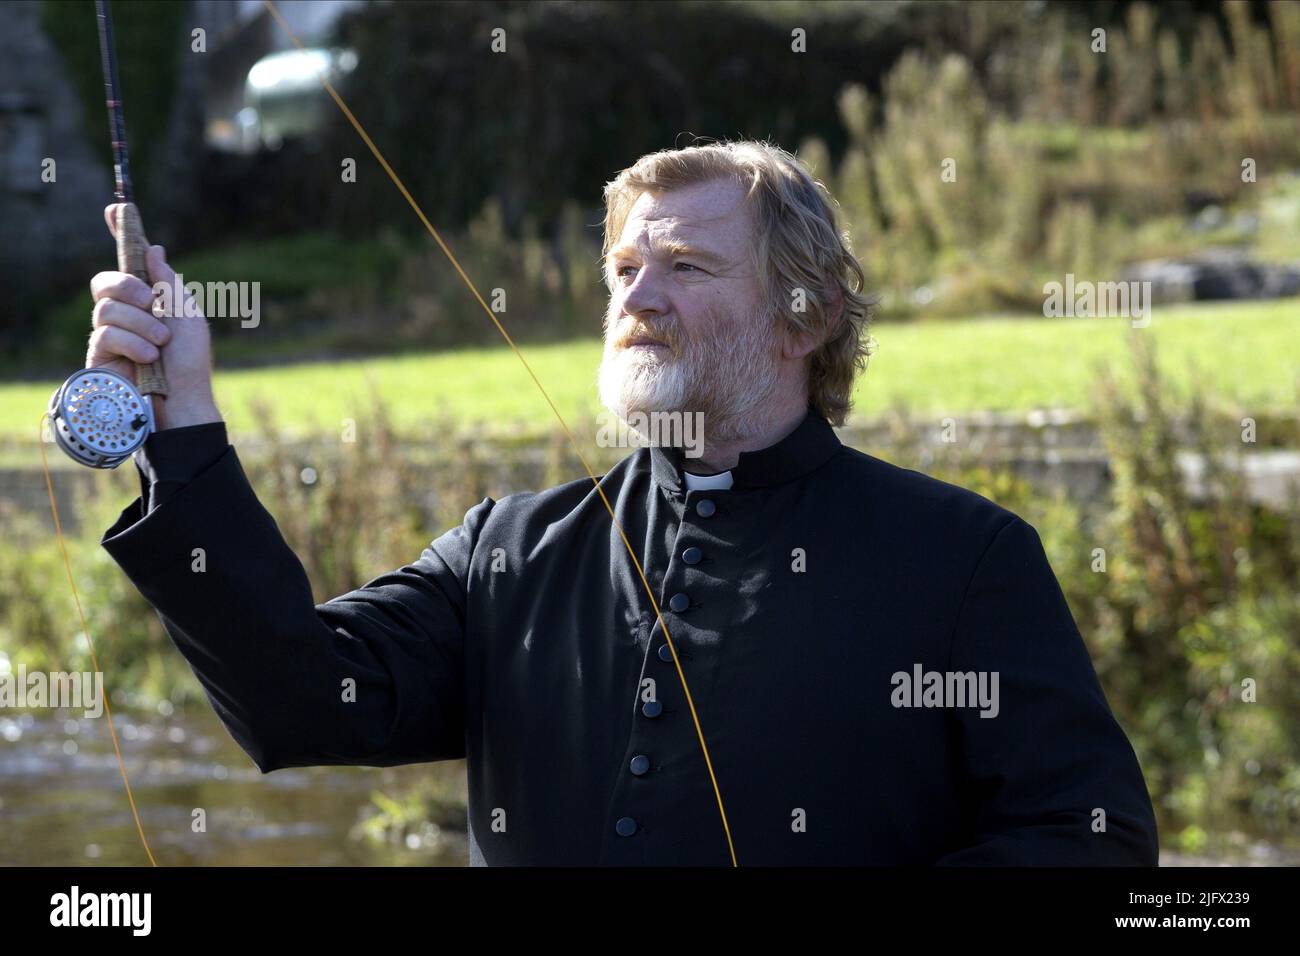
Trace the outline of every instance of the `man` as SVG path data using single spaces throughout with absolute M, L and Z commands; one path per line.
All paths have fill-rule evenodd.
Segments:
M 102 543 L 158 612 L 227 727 L 262 771 L 316 764 L 388 765 L 467 757 L 471 864 L 916 864 L 1156 864 L 1153 811 L 1132 749 L 1112 715 L 1034 528 L 977 494 L 843 447 L 836 435 L 865 356 L 863 274 L 837 226 L 833 202 L 792 156 L 766 144 L 743 141 L 649 154 L 606 186 L 605 276 L 611 290 L 599 391 L 617 415 L 666 413 L 703 419 L 703 454 L 688 459 L 680 448 L 639 448 L 599 479 L 605 500 L 586 477 L 546 491 L 484 500 L 410 564 L 317 606 L 302 568 L 249 486 L 211 396 L 206 320 L 175 317 L 170 337 L 151 314 L 148 286 L 117 273 L 99 274 L 89 364 L 151 360 L 160 345 L 174 390 L 141 457 L 142 494 L 107 532 Z M 149 253 L 153 281 L 171 281 L 161 248 Z M 190 571 L 195 547 L 206 550 L 206 572 Z M 658 618 L 636 565 L 641 566 L 663 616 Z

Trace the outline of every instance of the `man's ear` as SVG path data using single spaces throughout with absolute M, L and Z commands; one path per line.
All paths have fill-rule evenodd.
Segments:
M 822 339 L 816 331 L 805 331 L 787 326 L 782 337 L 782 357 L 788 360 L 802 359 L 821 346 Z
M 843 296 L 838 283 L 831 281 L 828 288 L 833 298 L 826 310 L 826 319 L 821 332 L 800 330 L 787 325 L 783 338 L 782 353 L 784 358 L 791 360 L 801 359 L 818 349 L 838 325 L 844 306 Z

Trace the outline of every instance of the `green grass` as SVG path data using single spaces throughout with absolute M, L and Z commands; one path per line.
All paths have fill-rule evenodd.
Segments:
M 1124 319 L 993 318 L 876 325 L 874 333 L 880 345 L 857 391 L 857 414 L 873 414 L 898 401 L 926 414 L 1056 407 L 1087 409 L 1095 395 L 1097 363 L 1110 361 L 1126 377 L 1129 369 L 1125 340 L 1131 325 Z M 504 423 L 546 428 L 554 424 L 554 415 L 515 356 L 504 347 L 374 359 L 216 372 L 216 397 L 234 434 L 248 434 L 255 425 L 250 400 L 259 397 L 274 405 L 278 423 L 288 432 L 337 431 L 345 418 L 363 419 L 368 410 L 371 383 L 389 403 L 396 428 L 409 429 L 443 417 L 462 424 Z M 1161 368 L 1183 394 L 1192 383 L 1255 414 L 1295 408 L 1300 377 L 1299 298 L 1258 303 L 1195 305 L 1155 310 L 1150 328 L 1135 333 L 1155 336 Z M 521 347 L 524 355 L 579 439 L 592 433 L 598 408 L 595 375 L 601 347 L 595 335 L 587 341 Z M 36 433 L 38 418 L 57 382 L 0 385 L 0 439 L 29 442 Z
M 1044 407 L 1089 408 L 1095 396 L 1097 363 L 1111 363 L 1128 379 L 1127 334 L 1154 335 L 1160 367 L 1181 395 L 1193 384 L 1220 399 L 1258 411 L 1296 408 L 1300 373 L 1300 298 L 1263 302 L 1202 304 L 1154 309 L 1149 328 L 1134 331 L 1126 319 L 991 318 L 879 327 L 875 335 L 881 344 L 857 390 L 857 409 L 870 412 L 897 400 L 925 412 L 984 410 L 1025 410 Z

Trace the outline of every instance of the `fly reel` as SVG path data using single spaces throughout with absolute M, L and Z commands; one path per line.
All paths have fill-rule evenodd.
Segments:
M 139 449 L 156 426 L 154 398 L 165 399 L 168 391 L 161 356 L 152 363 L 135 365 L 135 383 L 121 374 L 105 367 L 83 368 L 70 376 L 51 398 L 49 412 L 54 440 L 64 452 L 80 464 L 103 469 L 114 469 Z M 119 269 L 145 281 L 149 278 L 146 257 L 148 247 L 137 208 L 129 202 L 116 207 L 115 223 Z
M 54 439 L 61 449 L 77 462 L 91 467 L 107 469 L 115 468 L 141 447 L 154 428 L 153 411 L 149 399 L 142 395 L 129 379 L 105 367 L 82 369 L 69 377 L 51 398 L 49 413 Z

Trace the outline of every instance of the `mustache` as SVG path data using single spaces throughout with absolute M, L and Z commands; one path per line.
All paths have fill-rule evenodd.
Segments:
M 614 339 L 614 347 L 622 349 L 630 347 L 637 339 L 649 339 L 663 344 L 675 352 L 678 350 L 679 340 L 674 330 L 664 326 L 653 325 L 642 320 L 632 320 L 618 331 Z

